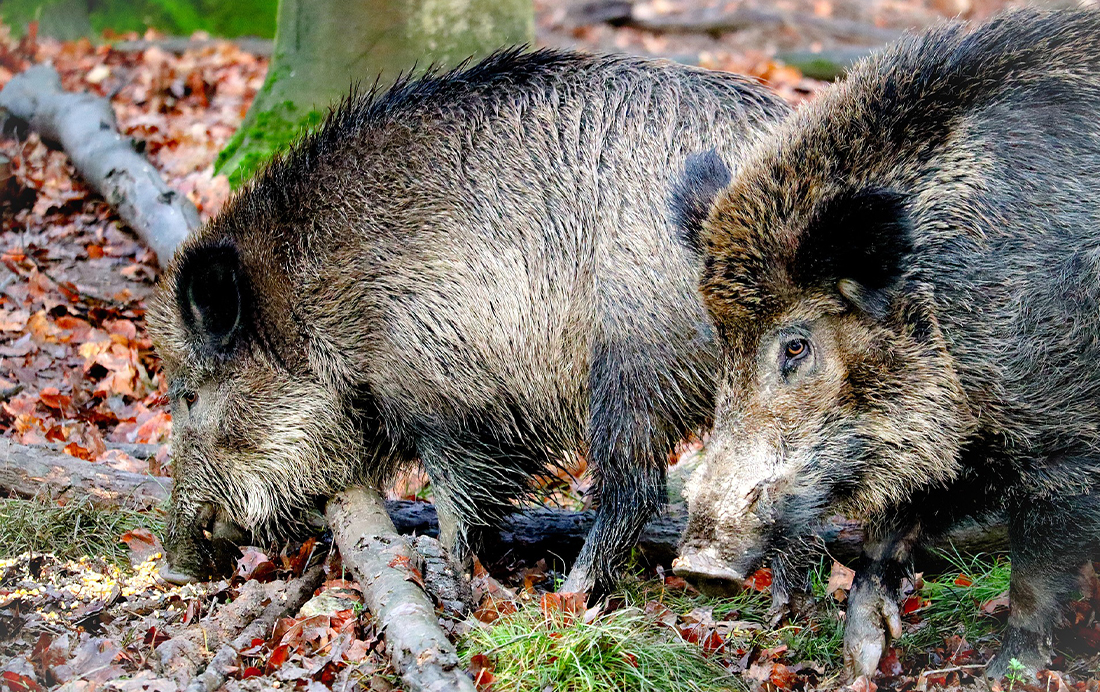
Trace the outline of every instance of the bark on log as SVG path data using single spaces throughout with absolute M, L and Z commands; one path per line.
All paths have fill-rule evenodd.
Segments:
M 321 584 L 323 576 L 323 566 L 317 565 L 298 578 L 289 582 L 281 592 L 285 596 L 282 600 L 274 599 L 232 642 L 222 645 L 204 671 L 191 681 L 185 692 L 212 692 L 220 688 L 226 681 L 231 670 L 237 663 L 238 655 L 240 651 L 250 646 L 254 639 L 267 639 L 278 620 L 298 612 L 302 605 L 311 598 L 314 592 Z
M 42 497 L 58 500 L 88 499 L 102 507 L 123 507 L 139 510 L 155 509 L 167 500 L 171 491 L 171 479 L 119 471 L 103 464 L 86 462 L 45 446 L 23 446 L 0 437 L 0 492 L 24 498 Z M 487 533 L 483 556 L 490 560 L 508 555 L 534 560 L 549 556 L 557 557 L 568 563 L 576 556 L 594 520 L 594 512 L 571 512 L 539 507 L 530 507 L 506 519 L 496 531 Z M 645 526 L 638 545 L 643 557 L 654 563 L 668 565 L 675 556 L 680 535 L 686 523 L 686 513 L 682 504 L 674 503 Z M 1007 536 L 1002 528 L 965 524 L 931 547 L 956 549 L 963 554 L 998 552 L 1007 549 Z M 385 501 L 385 508 L 398 534 L 439 535 L 435 507 L 429 503 L 405 501 Z M 862 532 L 857 522 L 835 518 L 822 535 L 827 552 L 842 562 L 858 558 L 862 542 Z M 917 557 L 917 568 L 934 569 L 945 563 L 929 553 Z M 670 489 L 675 487 L 675 474 L 670 474 Z
M 111 44 L 111 50 L 126 53 L 140 53 L 154 47 L 169 53 L 182 54 L 191 50 L 203 50 L 218 47 L 227 43 L 233 44 L 242 51 L 256 56 L 268 58 L 272 56 L 274 44 L 272 40 L 254 37 L 244 37 L 233 39 L 198 39 L 182 36 L 171 36 L 155 39 L 142 39 L 117 41 Z
M 12 496 L 24 498 L 44 498 L 55 501 L 88 500 L 101 508 L 118 507 L 136 510 L 148 510 L 156 508 L 166 500 L 170 493 L 171 479 L 116 470 L 104 464 L 90 463 L 43 446 L 23 446 L 0 437 L 0 491 Z
M 328 502 L 326 514 L 345 565 L 350 566 L 358 579 L 368 609 L 376 618 L 385 635 L 387 653 L 408 689 L 429 692 L 474 692 L 474 685 L 460 666 L 456 650 L 440 627 L 432 604 L 420 586 L 415 583 L 417 576 L 412 571 L 415 556 L 407 543 L 396 531 L 379 496 L 372 490 L 354 488 L 338 494 Z
M 64 149 L 83 178 L 104 197 L 145 244 L 155 252 L 162 267 L 169 261 L 176 247 L 200 222 L 196 208 L 186 197 L 170 189 L 153 166 L 142 156 L 135 152 L 130 139 L 119 134 L 113 110 L 108 100 L 86 93 L 71 93 L 63 91 L 58 73 L 51 65 L 37 65 L 16 76 L 0 92 L 0 107 L 14 117 L 27 123 L 45 139 L 58 144 Z

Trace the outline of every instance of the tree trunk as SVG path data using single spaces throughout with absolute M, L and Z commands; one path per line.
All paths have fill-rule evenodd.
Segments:
M 479 58 L 504 47 L 533 41 L 533 8 L 531 0 L 282 0 L 279 4 L 274 56 L 266 80 L 238 132 L 219 158 L 218 171 L 228 174 L 235 187 L 245 180 L 270 156 L 296 137 L 301 128 L 318 124 L 330 105 L 349 94 L 353 85 L 391 84 L 402 73 L 425 70 L 431 66 L 452 67 L 469 57 Z

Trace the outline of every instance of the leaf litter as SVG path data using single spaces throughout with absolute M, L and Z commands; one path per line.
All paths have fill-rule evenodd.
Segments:
M 118 537 L 131 550 L 129 568 L 89 556 L 72 561 L 37 552 L 0 561 L 0 690 L 135 690 L 175 692 L 188 682 L 178 675 L 187 652 L 213 652 L 211 637 L 229 638 L 246 623 L 235 620 L 268 600 L 311 562 L 325 560 L 326 579 L 306 606 L 239 651 L 224 689 L 394 689 L 397 682 L 385 658 L 385 644 L 335 555 L 315 540 L 273 554 L 245 546 L 232 578 L 176 588 L 155 576 L 162 549 L 153 532 L 135 528 Z M 157 274 L 152 255 L 126 231 L 112 210 L 80 181 L 63 153 L 52 150 L 34 134 L 5 132 L 0 144 L 0 433 L 22 444 L 55 443 L 71 456 L 133 472 L 167 475 L 171 416 L 165 405 L 166 386 L 145 330 L 143 308 Z M 798 690 L 839 687 L 837 648 L 852 571 L 839 563 L 817 570 L 814 606 L 774 629 L 767 624 L 771 572 L 754 574 L 745 593 L 732 599 L 704 599 L 680 579 L 646 567 L 623 594 L 590 607 L 580 596 L 549 593 L 561 575 L 542 562 L 476 566 L 473 584 L 477 607 L 468 619 L 445 619 L 479 690 L 510 690 L 510 667 L 527 651 L 514 645 L 538 634 L 550 651 L 578 641 L 629 679 L 640 681 L 651 650 L 692 660 L 693 671 L 716 676 L 710 689 Z M 229 195 L 228 182 L 213 173 L 213 160 L 240 122 L 263 80 L 267 62 L 223 41 L 177 55 L 154 46 L 134 54 L 82 41 L 63 43 L 28 35 L 18 41 L 0 24 L 0 86 L 34 62 L 53 61 L 66 88 L 109 96 L 124 134 L 130 135 L 172 186 L 188 195 L 205 219 L 216 213 Z M 857 680 L 853 690 L 958 688 L 971 686 L 995 639 L 967 641 L 967 631 L 928 633 L 937 605 L 961 602 L 986 623 L 1004 623 L 1007 594 L 970 598 L 985 576 L 961 571 L 927 583 L 916 578 L 903 596 L 906 635 L 923 646 L 896 645 L 887 652 L 876 680 Z M 1100 690 L 1081 663 L 1095 666 L 1100 644 L 1100 584 L 1092 572 L 1057 641 L 1058 657 L 1039 687 L 1017 688 L 1085 692 Z M 795 103 L 810 99 L 822 85 L 759 50 L 727 50 L 711 47 L 696 54 L 701 66 L 737 71 L 760 78 Z M 677 49 L 673 40 L 632 29 L 603 26 L 572 30 L 576 43 L 670 53 Z M 552 505 L 581 508 L 589 481 L 582 456 L 546 480 L 542 494 Z M 413 473 L 396 493 L 411 499 L 430 498 L 430 483 Z M 556 10 L 539 1 L 539 30 L 555 31 Z M 153 445 L 154 453 L 140 459 L 115 446 L 123 443 Z M 519 639 L 503 643 L 485 636 L 519 624 Z M 574 671 L 573 685 L 593 672 Z M 648 3 L 662 13 L 670 3 Z M 542 662 L 564 661 L 552 652 Z

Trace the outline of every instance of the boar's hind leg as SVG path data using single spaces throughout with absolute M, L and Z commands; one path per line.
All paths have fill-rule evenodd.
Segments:
M 1010 614 L 1001 649 L 986 669 L 987 677 L 999 679 L 1008 674 L 1013 659 L 1024 666 L 1022 673 L 1033 676 L 1050 662 L 1053 629 L 1061 616 L 1063 606 L 1077 586 L 1080 570 L 1095 551 L 1100 533 L 1100 499 L 1093 494 L 1056 498 L 1030 498 L 1009 508 L 1009 533 L 1011 552 Z
M 512 511 L 512 502 L 523 494 L 531 478 L 542 462 L 524 457 L 488 437 L 475 436 L 471 432 L 451 435 L 425 435 L 417 445 L 418 453 L 431 482 L 440 529 L 440 542 L 447 551 L 453 566 L 461 573 L 471 573 L 473 555 L 481 546 L 484 530 Z
M 618 569 L 636 543 L 644 525 L 663 505 L 665 497 L 665 475 L 669 451 L 681 436 L 680 431 L 670 432 L 665 422 L 669 418 L 659 413 L 660 392 L 654 384 L 653 363 L 637 363 L 631 369 L 623 357 L 604 356 L 594 359 L 591 377 L 591 396 L 589 444 L 589 460 L 595 473 L 597 509 L 595 522 L 562 590 L 568 592 L 587 592 L 597 595 L 613 588 L 618 575 Z

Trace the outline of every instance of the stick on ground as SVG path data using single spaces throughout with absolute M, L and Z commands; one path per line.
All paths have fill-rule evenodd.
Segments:
M 606 22 L 658 33 L 687 33 L 719 35 L 757 27 L 800 26 L 839 40 L 868 45 L 884 44 L 898 39 L 903 32 L 852 20 L 818 16 L 811 14 L 755 8 L 742 8 L 731 11 L 719 8 L 664 14 L 653 14 L 635 3 L 622 0 L 603 0 L 582 5 L 574 16 L 581 22 Z
M 311 598 L 314 592 L 321 584 L 323 576 L 323 567 L 319 565 L 310 569 L 300 577 L 287 583 L 282 592 L 283 598 L 273 600 L 232 642 L 224 644 L 220 647 L 204 671 L 193 679 L 185 692 L 212 692 L 220 688 L 226 681 L 231 670 L 237 663 L 239 652 L 249 647 L 255 639 L 267 639 L 276 622 L 282 618 L 295 613 Z
M 147 246 L 155 252 L 161 265 L 167 264 L 177 246 L 200 222 L 196 208 L 186 197 L 169 188 L 154 167 L 133 148 L 130 139 L 119 134 L 113 110 L 107 99 L 84 93 L 71 93 L 63 90 L 58 72 L 50 65 L 36 65 L 11 79 L 0 93 L 0 107 L 16 118 L 25 121 L 45 139 L 59 144 L 69 156 L 82 177 L 114 207 L 122 218 Z
M 328 502 L 326 514 L 345 565 L 351 567 L 359 582 L 368 609 L 375 617 L 384 632 L 387 652 L 408 689 L 429 692 L 474 692 L 474 685 L 459 664 L 457 652 L 439 625 L 434 606 L 414 579 L 414 554 L 404 539 L 397 533 L 381 499 L 376 492 L 361 487 L 340 492 Z

